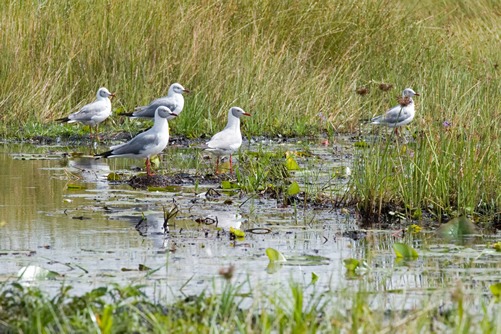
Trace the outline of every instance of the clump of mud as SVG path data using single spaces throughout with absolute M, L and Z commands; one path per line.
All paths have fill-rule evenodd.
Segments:
M 215 175 L 217 174 L 193 175 L 186 173 L 179 173 L 171 175 L 159 175 L 147 176 L 146 174 L 134 175 L 127 183 L 132 187 L 138 189 L 143 189 L 149 187 L 164 187 L 172 185 L 194 185 L 195 183 L 202 184 L 219 184 L 223 181 L 232 179 L 231 175 L 227 174 Z

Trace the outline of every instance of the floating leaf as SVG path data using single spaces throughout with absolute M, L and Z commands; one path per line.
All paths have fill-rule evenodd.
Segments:
M 490 245 L 490 247 L 497 251 L 497 252 L 501 252 L 501 241 L 499 241 L 495 243 Z
M 82 185 L 72 184 L 68 184 L 67 187 L 68 190 L 83 190 L 88 188 Z
M 271 262 L 285 262 L 287 261 L 285 257 L 277 250 L 272 248 L 268 248 L 265 250 L 266 254 Z
M 32 265 L 21 268 L 18 272 L 18 276 L 20 280 L 25 281 L 41 280 L 48 279 L 52 279 L 61 276 L 59 273 L 51 271 L 41 267 L 33 265 Z
M 447 223 L 442 225 L 437 229 L 437 233 L 441 236 L 447 238 L 461 238 L 467 235 L 479 233 L 477 227 L 466 217 L 463 216 L 453 219 Z
M 300 192 L 300 188 L 297 182 L 292 182 L 289 186 L 287 192 L 289 196 L 292 196 L 298 194 Z
M 299 157 L 311 157 L 313 154 L 309 151 L 287 151 L 286 153 L 285 151 L 285 156 L 288 157 L 294 156 Z
M 311 284 L 315 284 L 318 280 L 319 276 L 314 272 L 312 272 L 311 275 Z
M 500 298 L 501 296 L 501 283 L 497 283 L 490 285 L 490 290 L 493 296 L 497 298 Z
M 124 179 L 124 175 L 122 174 L 118 174 L 114 172 L 112 172 L 108 174 L 107 179 L 109 181 L 122 181 Z
M 238 188 L 238 184 L 237 183 L 226 180 L 223 180 L 221 183 L 221 188 L 227 190 L 231 189 L 235 189 Z
M 143 264 L 139 264 L 138 266 L 138 270 L 141 271 L 147 271 L 151 270 L 151 268 Z
M 415 234 L 419 233 L 422 229 L 423 228 L 415 224 L 413 224 L 409 226 L 407 230 L 408 230 L 408 232 Z
M 354 146 L 358 148 L 365 148 L 369 147 L 369 144 L 367 142 L 363 141 L 358 141 L 354 143 Z
M 296 161 L 295 160 L 292 156 L 290 156 L 286 158 L 286 168 L 289 170 L 299 170 L 300 168 Z
M 244 238 L 245 236 L 245 232 L 241 230 L 237 229 L 233 227 L 230 227 L 230 234 L 234 235 L 237 238 Z
M 283 262 L 271 261 L 270 261 L 267 266 L 266 271 L 268 274 L 272 274 L 278 272 L 283 266 Z
M 344 259 L 343 262 L 346 269 L 351 272 L 357 270 L 355 269 L 359 266 L 360 262 L 359 260 L 352 258 L 347 258 L 349 259 Z
M 392 245 L 395 252 L 397 258 L 411 259 L 415 259 L 419 256 L 416 250 L 412 247 L 406 244 L 402 243 L 396 243 Z
M 150 186 L 146 188 L 148 189 L 147 190 L 151 192 L 170 192 L 177 193 L 181 191 L 181 187 L 179 186 L 170 186 L 160 187 Z

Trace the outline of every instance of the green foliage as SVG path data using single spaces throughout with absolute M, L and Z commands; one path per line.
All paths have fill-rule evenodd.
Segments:
M 333 291 L 312 292 L 295 283 L 281 287 L 272 294 L 252 287 L 252 293 L 242 293 L 249 288 L 243 285 L 233 284 L 225 280 L 219 293 L 204 292 L 198 295 L 178 298 L 168 303 L 152 300 L 143 293 L 140 286 L 112 286 L 96 288 L 80 296 L 75 295 L 69 286 L 64 286 L 51 297 L 36 287 L 26 287 L 17 283 L 4 284 L 0 292 L 0 332 L 47 333 L 59 332 L 64 333 L 135 333 L 139 332 L 158 333 L 185 333 L 189 332 L 212 333 L 216 325 L 218 332 L 225 333 L 243 332 L 254 333 L 273 332 L 296 333 L 309 333 L 324 332 L 335 333 L 354 332 L 425 332 L 438 324 L 443 332 L 464 332 L 465 327 L 471 332 L 498 332 L 499 326 L 496 304 L 484 305 L 478 315 L 472 316 L 464 309 L 465 295 L 459 287 L 450 294 L 445 294 L 440 300 L 446 300 L 450 306 L 445 312 L 431 300 L 404 312 L 374 309 L 371 292 L 366 291 L 362 280 L 357 292 Z M 493 284 L 490 289 L 496 299 L 499 295 L 499 284 Z M 315 282 L 318 277 L 312 273 L 312 289 L 318 288 Z M 241 303 L 246 300 L 254 302 Z
M 239 156 L 239 164 L 236 170 L 237 179 L 241 189 L 251 192 L 255 192 L 267 190 L 275 193 L 277 195 L 287 192 L 288 182 L 290 174 L 285 165 L 285 156 L 283 152 L 279 151 L 272 152 L 259 148 L 258 152 L 245 151 L 241 150 Z

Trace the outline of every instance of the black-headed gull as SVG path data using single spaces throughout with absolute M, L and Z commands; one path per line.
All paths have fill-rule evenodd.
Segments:
M 184 100 L 183 93 L 189 93 L 190 91 L 186 89 L 179 83 L 173 83 L 169 88 L 167 96 L 156 99 L 146 106 L 142 106 L 136 107 L 134 112 L 130 113 L 124 113 L 121 115 L 128 116 L 134 118 L 144 118 L 151 119 L 155 117 L 155 112 L 159 106 L 165 106 L 169 108 L 172 112 L 178 115 L 182 112 L 184 105 Z
M 177 116 L 177 114 L 173 113 L 170 109 L 164 106 L 161 106 L 156 109 L 153 127 L 144 132 L 140 133 L 129 141 L 123 144 L 111 146 L 109 151 L 96 155 L 95 158 L 112 158 L 116 157 L 135 158 L 146 158 L 146 168 L 148 177 L 153 175 L 150 169 L 150 156 L 161 153 L 167 145 L 169 140 L 169 131 L 168 120 Z
M 221 156 L 229 155 L 230 167 L 230 174 L 232 171 L 232 153 L 239 149 L 242 143 L 242 138 L 240 128 L 240 118 L 243 116 L 251 116 L 250 114 L 238 107 L 231 107 L 229 111 L 227 124 L 224 129 L 213 136 L 207 144 L 206 152 L 207 151 L 217 156 L 216 167 L 216 174 L 218 174 L 219 161 Z
M 115 95 L 109 92 L 107 88 L 101 86 L 97 92 L 95 101 L 82 107 L 79 111 L 71 114 L 67 117 L 56 119 L 56 121 L 63 123 L 71 123 L 78 122 L 90 126 L 90 135 L 92 139 L 92 126 L 96 126 L 96 130 L 95 133 L 97 138 L 98 125 L 105 120 L 111 115 L 111 102 L 110 97 L 114 97 Z
M 385 114 L 372 118 L 371 124 L 385 125 L 392 128 L 395 128 L 395 133 L 398 133 L 398 127 L 400 127 L 410 123 L 413 119 L 415 115 L 415 106 L 412 97 L 420 95 L 410 88 L 404 89 L 401 99 L 399 97 L 399 104 L 386 112 Z

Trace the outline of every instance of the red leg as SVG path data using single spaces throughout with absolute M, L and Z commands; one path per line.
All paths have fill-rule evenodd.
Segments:
M 233 172 L 232 167 L 232 155 L 230 154 L 229 158 L 230 170 L 230 174 L 234 173 Z
M 219 156 L 217 156 L 216 165 L 216 170 L 215 174 L 219 174 Z
M 146 166 L 147 176 L 151 176 L 155 175 L 151 172 L 151 166 L 149 157 L 147 158 L 146 159 Z

